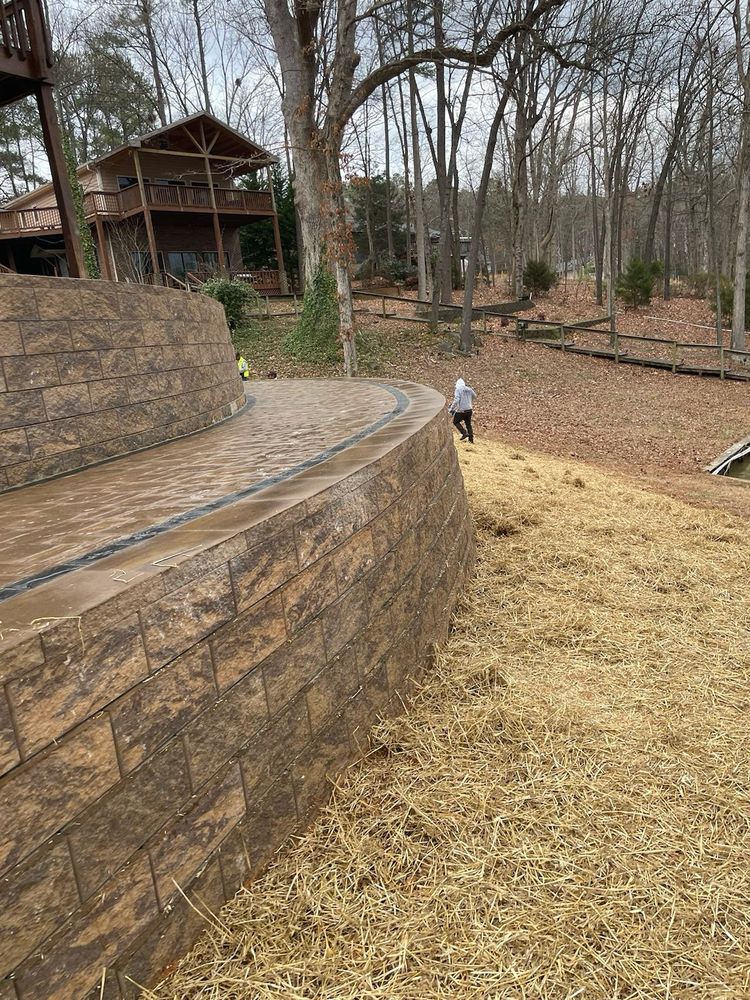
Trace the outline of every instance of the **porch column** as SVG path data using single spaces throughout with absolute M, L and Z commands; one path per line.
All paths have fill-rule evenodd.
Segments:
M 134 163 L 141 199 L 143 211 L 144 221 L 146 228 L 150 254 L 152 262 L 152 269 L 155 277 L 161 274 L 159 266 L 158 255 L 150 210 L 148 203 L 140 162 L 139 153 L 138 149 L 134 149 Z
M 279 270 L 280 290 L 281 294 L 286 295 L 288 292 L 288 285 L 284 262 L 278 218 L 273 185 L 273 180 L 271 168 L 267 166 L 266 170 L 272 205 L 273 213 L 272 221 L 273 227 L 278 270 Z
M 95 207 L 94 215 L 94 219 L 97 236 L 97 240 L 98 258 L 103 277 L 107 280 L 113 280 L 111 269 L 111 263 L 105 242 L 104 227 L 98 212 Z
M 61 134 L 56 112 L 51 83 L 40 83 L 36 91 L 36 96 L 46 150 L 51 170 L 53 187 L 62 226 L 64 243 L 69 275 L 75 278 L 86 278 L 87 274 L 80 238 L 67 164 L 63 150 Z
M 219 266 L 219 274 L 225 277 L 226 271 L 225 258 L 223 240 L 218 212 L 208 149 L 203 124 L 201 121 L 200 130 L 205 167 L 208 184 L 210 203 L 212 210 L 213 226 Z

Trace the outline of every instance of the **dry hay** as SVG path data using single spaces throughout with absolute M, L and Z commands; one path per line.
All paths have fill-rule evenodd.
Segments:
M 427 998 L 601 999 L 750 997 L 748 665 L 748 543 L 744 524 L 724 514 L 699 510 L 624 485 L 595 471 L 504 448 L 482 443 L 461 457 L 481 540 L 478 572 L 430 682 L 409 715 L 382 723 L 375 736 L 376 753 L 342 779 L 331 804 L 305 837 L 221 911 L 220 921 L 152 998 L 294 998 L 408 1000 Z

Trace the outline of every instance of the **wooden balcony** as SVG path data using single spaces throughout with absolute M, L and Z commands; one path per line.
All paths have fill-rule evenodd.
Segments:
M 212 212 L 211 192 L 208 187 L 173 185 L 144 184 L 147 206 L 153 211 Z M 272 214 L 273 210 L 270 191 L 254 191 L 214 187 L 214 196 L 218 213 L 261 214 Z M 126 216 L 142 210 L 142 201 L 140 191 L 136 185 L 119 193 L 122 210 L 122 214 Z
M 48 79 L 52 63 L 52 53 L 50 40 L 41 0 L 0 0 L 0 106 L 33 92 L 35 82 Z
M 195 213 L 212 213 L 211 194 L 208 188 L 173 185 L 145 184 L 144 188 L 148 208 L 152 211 Z M 0 239 L 58 233 L 62 231 L 60 214 L 57 208 L 0 210 Z M 144 208 L 139 188 L 135 185 L 120 192 L 89 191 L 83 199 L 87 221 L 92 222 L 98 218 L 109 221 L 117 221 L 142 212 Z M 273 212 L 271 191 L 252 191 L 224 188 L 213 188 L 218 214 L 270 216 Z

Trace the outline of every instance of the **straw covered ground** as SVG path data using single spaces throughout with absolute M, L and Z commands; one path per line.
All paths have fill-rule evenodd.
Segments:
M 434 673 L 408 715 L 379 724 L 370 757 L 342 777 L 331 805 L 263 877 L 228 904 L 172 978 L 147 996 L 151 998 L 386 1000 L 469 998 L 620 1000 L 624 998 L 747 998 L 750 994 L 750 754 L 747 727 L 750 690 L 748 644 L 750 542 L 743 522 L 724 512 L 695 509 L 663 495 L 647 492 L 590 467 L 516 451 L 498 443 L 480 443 L 461 458 L 480 539 L 478 569 Z

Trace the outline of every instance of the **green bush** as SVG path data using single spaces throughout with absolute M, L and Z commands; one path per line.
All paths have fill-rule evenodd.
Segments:
M 407 272 L 407 267 L 405 259 L 392 256 L 386 252 L 380 255 L 378 263 L 378 271 L 385 278 L 398 284 L 403 283 Z
M 230 329 L 234 330 L 241 325 L 245 317 L 245 313 L 253 306 L 258 306 L 258 295 L 250 285 L 242 281 L 217 277 L 206 281 L 201 287 L 202 292 L 220 302 L 224 308 L 227 323 Z
M 662 260 L 657 259 L 652 261 L 649 266 L 650 273 L 654 279 L 659 279 L 664 277 L 664 264 Z
M 721 275 L 720 282 L 720 302 L 722 317 L 726 322 L 731 322 L 734 302 L 734 288 L 733 283 L 726 275 Z M 746 276 L 745 306 L 746 330 L 750 325 L 750 270 Z M 710 300 L 711 309 L 716 310 L 716 297 L 714 291 L 715 283 L 711 275 Z
M 523 272 L 523 281 L 526 288 L 533 293 L 545 292 L 550 290 L 557 282 L 557 276 L 555 272 L 546 261 L 533 259 L 528 261 Z
M 340 353 L 339 330 L 339 319 L 335 277 L 322 261 L 316 273 L 306 284 L 301 315 L 296 324 L 285 338 L 283 344 L 284 351 L 296 360 L 315 362 L 337 362 Z
M 638 258 L 632 258 L 617 284 L 617 294 L 623 297 L 626 302 L 634 308 L 643 305 L 647 305 L 650 301 L 655 279 L 652 267 Z

